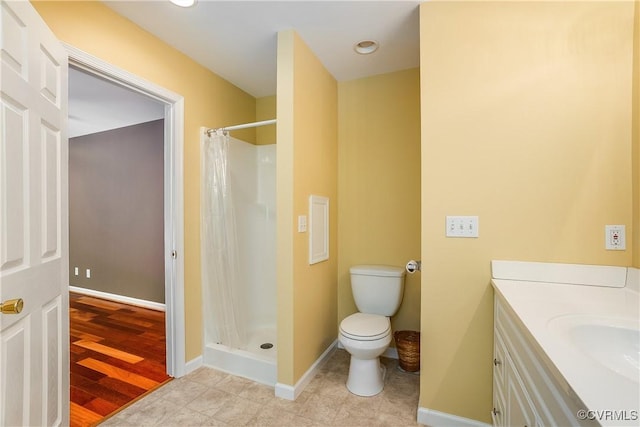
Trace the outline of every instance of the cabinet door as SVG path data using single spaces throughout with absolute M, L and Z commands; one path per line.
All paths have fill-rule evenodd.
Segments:
M 507 425 L 514 427 L 535 427 L 536 418 L 535 411 L 526 391 L 518 374 L 515 370 L 512 362 L 509 358 L 506 367 L 507 398 L 508 414 Z
M 496 327 L 494 330 L 494 348 L 493 371 L 493 406 L 492 415 L 493 425 L 497 427 L 507 426 L 506 419 L 506 409 L 505 390 L 506 386 L 505 375 L 506 377 L 505 371 L 506 351 L 503 340 L 499 331 Z
M 505 364 L 507 352 L 505 346 L 502 336 L 498 329 L 494 328 L 494 352 L 493 367 L 494 389 L 497 389 L 504 395 L 506 381 L 505 380 Z
M 498 392 L 494 391 L 494 406 L 491 414 L 493 426 L 496 427 L 508 427 L 507 419 L 506 414 L 506 403 L 504 397 Z

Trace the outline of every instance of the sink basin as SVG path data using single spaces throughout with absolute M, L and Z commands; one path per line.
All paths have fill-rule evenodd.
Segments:
M 567 315 L 551 319 L 548 323 L 549 330 L 556 334 L 593 360 L 612 371 L 635 382 L 640 384 L 640 322 L 634 319 L 603 317 L 584 315 Z

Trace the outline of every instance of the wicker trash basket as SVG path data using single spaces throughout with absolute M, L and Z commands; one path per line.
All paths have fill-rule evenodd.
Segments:
M 414 331 L 395 331 L 394 336 L 399 359 L 399 367 L 403 370 L 409 372 L 418 372 L 420 369 L 420 332 Z

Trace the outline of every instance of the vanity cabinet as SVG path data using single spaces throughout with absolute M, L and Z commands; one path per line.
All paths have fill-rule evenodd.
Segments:
M 492 420 L 494 426 L 514 427 L 521 426 L 598 426 L 598 422 L 587 420 L 580 420 L 576 415 L 578 411 L 586 409 L 569 386 L 554 369 L 536 344 L 504 301 L 496 294 L 494 301 L 495 316 L 494 321 L 493 400 Z
M 505 347 L 502 335 L 496 329 L 494 348 L 494 407 L 492 411 L 493 422 L 494 426 L 524 426 L 531 427 L 539 425 L 534 407 L 514 363 Z

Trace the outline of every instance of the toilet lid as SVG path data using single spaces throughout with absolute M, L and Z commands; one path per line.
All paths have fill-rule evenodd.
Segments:
M 370 341 L 379 339 L 384 337 L 390 333 L 390 322 L 388 317 L 380 315 L 361 313 L 356 313 L 349 316 L 342 321 L 340 325 L 340 331 L 345 337 L 362 341 Z

